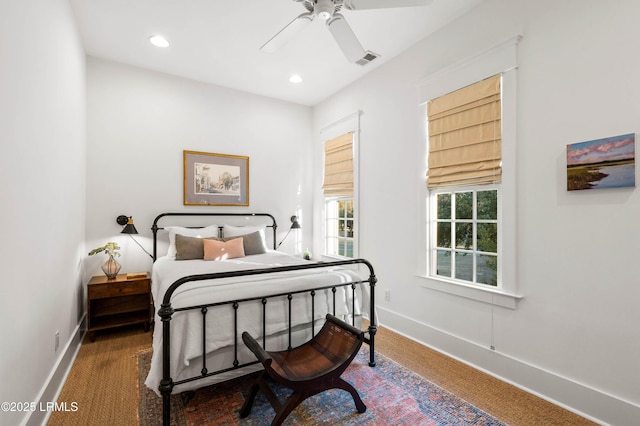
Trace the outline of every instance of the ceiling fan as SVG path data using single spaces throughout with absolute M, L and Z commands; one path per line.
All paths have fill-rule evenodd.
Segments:
M 292 0 L 303 4 L 307 11 L 298 16 L 262 46 L 260 50 L 271 53 L 279 49 L 298 32 L 317 17 L 325 21 L 328 29 L 349 61 L 361 65 L 365 65 L 380 56 L 372 52 L 365 51 L 361 44 L 344 17 L 340 12 L 343 7 L 349 10 L 360 10 L 390 8 L 402 7 L 423 6 L 430 4 L 433 0 Z

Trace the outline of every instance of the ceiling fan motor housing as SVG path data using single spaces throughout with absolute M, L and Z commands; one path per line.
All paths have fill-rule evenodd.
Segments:
M 323 20 L 327 20 L 331 18 L 336 10 L 336 6 L 333 0 L 314 0 L 314 11 L 317 17 Z

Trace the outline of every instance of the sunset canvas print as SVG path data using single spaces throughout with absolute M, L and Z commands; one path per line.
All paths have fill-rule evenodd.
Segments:
M 635 187 L 635 133 L 567 145 L 567 191 L 578 190 L 626 187 Z

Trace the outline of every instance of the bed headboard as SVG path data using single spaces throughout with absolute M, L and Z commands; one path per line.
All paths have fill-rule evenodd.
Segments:
M 210 217 L 243 218 L 264 217 L 268 219 L 264 220 L 271 223 L 271 224 L 264 225 L 268 228 L 272 228 L 273 236 L 273 248 L 276 249 L 276 236 L 277 224 L 275 219 L 271 214 L 265 213 L 230 213 L 186 212 L 169 212 L 159 214 L 154 220 L 151 229 L 153 233 L 153 256 L 154 262 L 157 258 L 158 231 L 164 229 L 164 227 L 159 226 L 158 223 L 163 217 L 180 217 L 184 218 L 189 217 Z M 183 226 L 187 228 L 193 228 L 195 229 L 207 226 L 207 224 L 201 226 L 197 225 Z M 171 226 L 171 224 L 166 226 Z

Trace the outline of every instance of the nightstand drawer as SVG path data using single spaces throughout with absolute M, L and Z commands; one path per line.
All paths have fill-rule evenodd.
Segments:
M 89 299 L 105 298 L 109 297 L 129 295 L 140 294 L 147 294 L 150 290 L 150 279 L 142 279 L 144 280 L 139 280 L 124 282 L 119 282 L 96 284 L 89 285 L 88 288 Z

